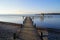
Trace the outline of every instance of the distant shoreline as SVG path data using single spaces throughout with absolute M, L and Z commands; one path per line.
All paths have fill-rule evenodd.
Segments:
M 20 16 L 31 15 L 60 15 L 60 13 L 37 13 L 39 14 L 36 13 L 34 14 L 0 14 L 0 16 Z
M 42 13 L 40 14 L 36 14 L 39 15 L 60 15 L 60 13 Z

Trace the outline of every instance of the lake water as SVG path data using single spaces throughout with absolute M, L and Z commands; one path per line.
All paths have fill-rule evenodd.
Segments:
M 48 28 L 57 28 L 58 29 L 59 28 L 60 30 L 60 15 L 45 15 L 44 17 L 36 18 L 34 19 L 34 23 L 36 23 L 36 25 L 41 27 Z
M 32 15 L 31 17 L 33 20 L 34 24 L 36 24 L 37 27 L 48 28 L 55 28 L 60 29 L 60 15 L 43 15 L 45 16 L 42 15 Z M 0 21 L 9 22 L 21 24 L 23 24 L 24 19 L 25 18 L 21 17 L 25 15 L 20 16 L 18 15 L 10 16 L 6 15 L 8 16 L 0 16 Z M 32 17 L 33 16 L 34 16 L 34 18 Z M 30 15 L 29 14 L 29 16 L 30 16 Z
M 25 16 L 30 16 L 32 19 L 34 23 L 34 25 L 35 23 L 37 27 L 47 28 L 51 28 L 60 29 L 60 15 L 43 15 L 45 16 L 41 15 L 27 15 Z M 24 15 L 20 16 L 22 15 L 13 15 L 15 16 L 8 15 L 10 16 L 6 15 L 6 16 L 1 15 L 0 17 L 0 21 L 9 22 L 21 24 L 23 24 L 23 22 L 25 18 L 24 16 L 26 15 Z M 48 40 L 60 40 L 60 33 L 57 33 L 48 31 Z M 33 16 L 34 16 L 34 17 L 33 18 Z

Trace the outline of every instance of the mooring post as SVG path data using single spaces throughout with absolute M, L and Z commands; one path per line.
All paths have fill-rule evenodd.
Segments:
M 41 37 L 40 35 L 41 40 L 43 40 L 43 33 L 41 31 Z
M 13 39 L 15 40 L 16 38 L 16 33 L 13 33 Z
M 36 28 L 36 24 L 34 24 L 35 29 Z

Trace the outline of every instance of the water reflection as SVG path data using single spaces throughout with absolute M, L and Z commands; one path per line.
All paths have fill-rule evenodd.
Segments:
M 21 24 L 19 23 L 23 24 L 23 21 L 25 17 L 19 16 L 0 16 L 0 21 L 9 22 L 16 23 L 18 23 Z
M 60 28 L 60 15 L 38 15 L 40 16 L 36 15 L 34 16 L 30 16 L 32 19 L 34 23 L 35 24 L 40 27 L 44 27 L 55 28 Z M 20 16 L 16 15 L 14 16 L 0 16 L 0 21 L 10 22 L 14 23 L 23 24 L 23 22 L 26 16 Z
M 47 28 L 59 28 L 60 30 L 60 15 L 46 15 L 42 16 L 38 17 L 40 18 L 35 18 L 34 20 L 34 24 L 35 22 L 37 26 Z
M 44 15 L 41 15 L 40 18 L 41 21 L 44 21 Z

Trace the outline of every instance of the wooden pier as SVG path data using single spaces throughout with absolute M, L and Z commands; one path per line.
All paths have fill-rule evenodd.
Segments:
M 22 27 L 21 32 L 19 36 L 20 36 L 21 40 L 41 40 L 39 36 L 38 35 L 37 31 L 33 25 L 33 22 L 31 18 L 30 17 L 26 17 L 23 23 L 24 26 Z
M 24 21 L 23 20 L 23 24 L 21 28 L 20 27 L 20 32 L 18 29 L 16 33 L 14 33 L 13 39 L 16 40 L 48 40 L 47 37 L 44 36 L 48 33 L 46 32 L 48 31 L 44 30 L 37 29 L 35 25 L 33 25 L 33 22 L 31 18 L 30 17 L 26 17 Z
M 32 21 L 31 17 L 26 17 L 24 21 L 23 20 L 23 24 L 18 24 L 6 22 L 0 22 L 0 40 L 6 40 L 4 39 L 9 40 L 48 40 L 47 37 L 47 33 L 48 35 L 47 30 L 38 28 L 37 29 L 35 25 L 33 25 L 33 21 Z M 5 34 L 5 35 L 4 36 L 4 34 Z M 1 35 L 2 35 L 2 36 L 1 37 Z

